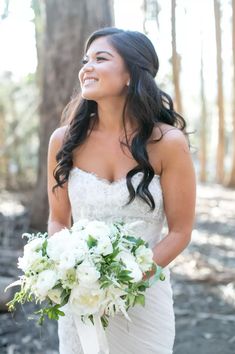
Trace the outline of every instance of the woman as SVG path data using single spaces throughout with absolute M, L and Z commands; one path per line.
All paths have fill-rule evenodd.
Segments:
M 120 315 L 110 319 L 110 324 L 106 332 L 111 354 L 145 354 L 149 353 L 162 354 L 172 354 L 175 332 L 172 292 L 168 265 L 189 243 L 194 219 L 195 197 L 195 177 L 187 140 L 184 133 L 186 125 L 184 119 L 174 111 L 171 98 L 158 88 L 154 79 L 159 69 L 158 57 L 150 40 L 142 32 L 126 31 L 112 27 L 101 29 L 91 34 L 86 44 L 82 67 L 79 73 L 79 79 L 81 87 L 81 97 L 71 115 L 69 124 L 54 131 L 50 139 L 48 157 L 48 191 L 50 210 L 48 230 L 50 236 L 62 228 L 71 226 L 71 215 L 74 222 L 81 218 L 96 219 L 107 221 L 121 220 L 129 222 L 142 219 L 142 226 L 138 231 L 149 243 L 153 250 L 155 262 L 164 268 L 165 281 L 156 282 L 154 286 L 147 290 L 145 307 L 137 306 L 129 310 L 130 322 Z M 67 314 L 59 322 L 60 354 L 78 354 L 82 352 L 76 329 L 71 315 Z M 168 225 L 168 233 L 162 236 L 161 231 L 165 217 Z

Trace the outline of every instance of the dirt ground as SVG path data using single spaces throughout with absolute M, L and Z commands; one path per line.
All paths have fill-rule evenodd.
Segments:
M 198 186 L 197 218 L 190 245 L 172 264 L 172 283 L 174 295 L 174 302 L 176 321 L 176 336 L 174 348 L 174 354 L 235 354 L 235 348 L 235 191 L 215 186 Z M 18 310 L 13 317 L 10 313 L 4 313 L 0 315 L 0 354 L 58 354 L 58 344 L 56 324 L 48 321 L 43 328 L 39 327 L 34 320 L 26 320 L 33 311 L 33 307 L 29 304 Z

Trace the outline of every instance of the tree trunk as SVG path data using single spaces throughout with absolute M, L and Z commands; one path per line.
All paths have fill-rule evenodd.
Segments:
M 200 177 L 200 182 L 206 182 L 207 177 L 207 173 L 206 169 L 207 165 L 207 133 L 206 135 L 207 129 L 207 117 L 206 100 L 204 86 L 204 73 L 203 54 L 203 50 L 202 48 L 201 55 L 201 114 L 200 135 L 200 150 L 199 154 L 200 164 L 200 174 L 199 179 Z M 203 44 L 202 47 L 203 49 Z
M 69 0 L 65 1 L 61 0 L 47 0 L 45 3 L 45 12 L 46 22 L 45 26 L 42 79 L 40 114 L 40 127 L 39 136 L 40 140 L 38 170 L 37 175 L 37 181 L 30 208 L 31 212 L 31 226 L 41 231 L 46 231 L 47 227 L 48 212 L 47 179 L 47 155 L 49 138 L 52 133 L 59 125 L 62 111 L 70 99 L 75 86 L 78 82 L 78 72 L 80 68 L 80 61 L 83 55 L 85 41 L 92 32 L 99 28 L 113 25 L 113 0 L 101 0 L 98 5 L 96 0 Z
M 173 77 L 173 81 L 175 93 L 175 99 L 176 111 L 181 114 L 183 114 L 182 102 L 181 98 L 180 83 L 180 57 L 178 53 L 177 54 L 176 37 L 176 16 L 175 12 L 176 6 L 176 0 L 171 0 L 171 12 L 172 32 L 172 61 Z
M 224 119 L 224 115 L 223 80 L 222 58 L 221 54 L 222 52 L 221 35 L 221 12 L 219 0 L 214 0 L 215 25 L 216 37 L 217 59 L 217 90 L 218 88 L 217 97 L 218 113 L 219 117 L 218 132 L 217 157 L 216 155 L 216 181 L 219 183 L 223 183 L 224 179 L 224 166 L 225 144 Z
M 235 188 L 235 0 L 232 0 L 232 38 L 233 58 L 233 102 L 232 100 L 233 108 L 233 135 L 232 139 L 233 145 L 232 166 L 232 168 L 231 173 L 229 181 L 228 186 L 231 187 Z

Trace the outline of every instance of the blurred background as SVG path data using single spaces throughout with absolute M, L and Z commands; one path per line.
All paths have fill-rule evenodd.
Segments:
M 13 315 L 6 312 L 5 303 L 12 293 L 2 293 L 5 286 L 18 276 L 16 262 L 24 244 L 20 234 L 26 231 L 46 231 L 48 208 L 46 180 L 47 172 L 47 149 L 50 135 L 60 124 L 62 111 L 74 93 L 79 90 L 78 75 L 86 39 L 96 29 L 109 26 L 141 31 L 149 37 L 155 46 L 160 62 L 160 68 L 156 78 L 157 85 L 172 97 L 177 111 L 183 115 L 187 122 L 190 134 L 191 150 L 198 179 L 197 215 L 190 246 L 171 264 L 176 318 L 176 337 L 174 354 L 235 354 L 235 168 L 235 0 L 38 0 L 0 0 L 0 230 L 0 353 L 35 353 L 58 354 L 58 346 L 55 323 L 47 323 L 42 330 L 34 321 L 26 321 L 33 308 L 28 304 Z

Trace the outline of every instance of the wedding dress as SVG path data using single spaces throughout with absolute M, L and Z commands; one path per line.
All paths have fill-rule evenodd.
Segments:
M 137 196 L 129 206 L 122 206 L 127 202 L 129 194 L 126 184 L 126 178 L 111 182 L 103 178 L 98 177 L 95 173 L 87 172 L 75 166 L 70 172 L 68 183 L 68 192 L 72 210 L 73 221 L 75 222 L 82 218 L 95 219 L 108 222 L 119 220 L 126 222 L 131 222 L 139 220 L 144 222 L 137 228 L 137 235 L 142 237 L 148 242 L 151 249 L 162 239 L 161 232 L 165 218 L 163 200 L 160 180 L 160 176 L 155 175 L 149 186 L 149 189 L 154 199 L 156 206 L 153 212 L 149 211 L 149 206 Z M 123 315 L 119 314 L 109 320 L 109 327 L 105 330 L 107 337 L 111 354 L 172 354 L 172 350 L 175 336 L 175 320 L 173 308 L 173 300 L 169 268 L 165 267 L 163 271 L 166 278 L 164 281 L 158 281 L 150 288 L 145 292 L 145 306 L 137 305 L 136 307 L 129 309 L 128 314 L 132 321 L 128 321 Z M 69 311 L 65 316 L 60 318 L 58 323 L 59 345 L 59 350 L 60 354 L 81 354 L 83 353 L 73 318 Z M 132 178 L 133 187 L 137 187 L 143 175 L 141 171 Z

